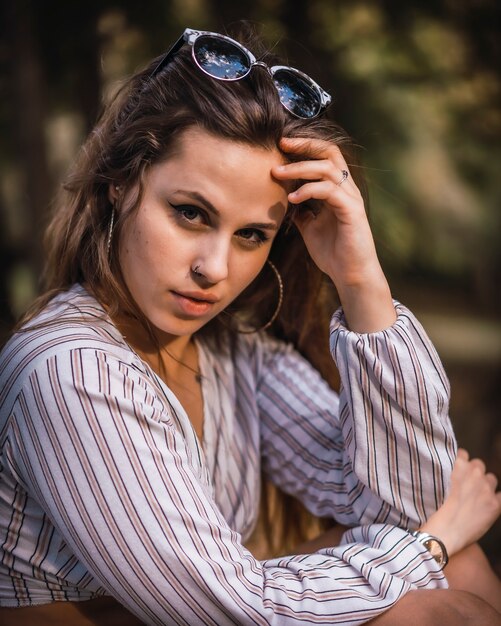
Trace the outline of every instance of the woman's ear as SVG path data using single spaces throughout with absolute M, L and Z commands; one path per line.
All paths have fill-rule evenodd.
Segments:
M 114 205 L 116 202 L 122 188 L 118 185 L 110 183 L 108 190 L 108 197 L 111 204 Z

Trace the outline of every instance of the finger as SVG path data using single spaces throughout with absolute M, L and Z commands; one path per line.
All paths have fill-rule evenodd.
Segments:
M 495 474 L 488 472 L 485 476 L 485 478 L 488 483 L 493 490 L 495 490 L 497 486 L 498 482 L 498 480 Z
M 299 138 L 293 137 L 287 138 L 283 137 L 280 142 L 280 146 L 285 153 L 289 153 L 297 155 L 303 155 L 310 159 L 332 159 L 340 169 L 346 169 L 347 165 L 339 147 L 331 141 L 319 139 L 305 138 Z
M 459 448 L 457 452 L 457 458 L 460 459 L 468 461 L 469 459 L 469 454 L 466 449 L 460 448 Z
M 293 204 L 299 204 L 311 199 L 324 200 L 328 200 L 330 204 L 334 204 L 340 200 L 341 194 L 340 188 L 331 181 L 318 181 L 304 184 L 295 191 L 290 193 L 288 196 L 289 201 Z
M 306 180 L 327 179 L 336 180 L 341 178 L 342 174 L 333 164 L 331 161 L 323 159 L 324 160 L 302 161 L 272 167 L 272 172 L 275 177 L 281 179 L 301 179 Z
M 475 458 L 470 461 L 470 467 L 476 469 L 482 473 L 485 474 L 486 470 L 486 466 L 484 462 L 480 459 L 479 458 Z

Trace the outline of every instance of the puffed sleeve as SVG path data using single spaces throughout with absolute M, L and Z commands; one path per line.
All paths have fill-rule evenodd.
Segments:
M 389 523 L 405 527 L 416 526 L 428 518 L 444 500 L 455 455 L 456 444 L 448 414 L 449 384 L 437 354 L 421 325 L 407 308 L 396 302 L 397 320 L 390 328 L 376 333 L 360 334 L 347 329 L 341 309 L 336 312 L 331 321 L 330 348 L 340 373 L 341 387 L 339 396 L 331 390 L 311 365 L 290 347 L 271 339 L 264 340 L 258 394 L 262 423 L 262 446 L 264 467 L 270 479 L 287 492 L 296 495 L 314 513 L 321 516 L 330 516 L 347 525 Z
M 217 508 L 200 459 L 193 454 L 177 424 L 173 408 L 158 393 L 153 384 L 136 366 L 102 350 L 83 348 L 59 352 L 37 366 L 24 384 L 12 413 L 9 446 L 11 462 L 27 491 L 35 496 L 61 538 L 61 543 L 86 567 L 89 577 L 147 624 L 177 624 L 189 626 L 343 624 L 361 624 L 389 607 L 411 588 L 445 586 L 443 575 L 430 555 L 405 532 L 390 525 L 374 525 L 364 531 L 363 545 L 356 539 L 339 548 L 259 562 L 242 546 L 240 535 L 231 529 Z M 52 573 L 60 582 L 72 573 L 68 568 Z

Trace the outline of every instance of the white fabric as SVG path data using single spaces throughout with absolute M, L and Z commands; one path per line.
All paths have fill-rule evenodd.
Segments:
M 384 332 L 362 335 L 346 330 L 341 310 L 332 317 L 331 348 L 341 374 L 342 388 L 339 398 L 301 356 L 283 343 L 263 335 L 228 337 L 218 349 L 209 340 L 197 340 L 203 382 L 204 434 L 201 447 L 187 415 L 174 394 L 130 348 L 96 301 L 78 284 L 52 302 L 26 332 L 17 333 L 0 356 L 0 606 L 20 606 L 60 600 L 83 600 L 104 594 L 112 595 L 148 624 L 225 625 L 234 624 L 361 624 L 388 608 L 410 589 L 444 587 L 448 584 L 430 554 L 402 528 L 420 524 L 444 500 L 455 453 L 455 441 L 447 414 L 449 387 L 441 364 L 423 329 L 407 309 L 397 303 L 398 321 Z M 261 467 L 278 486 L 301 499 L 311 511 L 351 526 L 339 546 L 307 554 L 258 562 L 242 545 L 251 533 L 258 515 Z

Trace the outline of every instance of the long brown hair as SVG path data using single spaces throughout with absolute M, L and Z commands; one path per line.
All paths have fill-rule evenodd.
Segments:
M 152 77 L 157 59 L 125 81 L 113 99 L 104 109 L 95 127 L 82 147 L 62 190 L 46 235 L 48 255 L 45 271 L 45 290 L 22 322 L 35 316 L 56 293 L 66 290 L 75 283 L 83 283 L 106 306 L 111 316 L 120 311 L 130 313 L 152 334 L 148 321 L 136 305 L 126 287 L 121 273 L 118 244 L 124 224 L 137 210 L 142 196 L 144 176 L 150 166 L 167 158 L 174 149 L 181 133 L 190 127 L 197 126 L 217 136 L 275 151 L 282 136 L 322 138 L 338 144 L 351 165 L 354 161 L 352 142 L 339 126 L 325 117 L 308 121 L 295 118 L 283 109 L 268 73 L 255 67 L 248 78 L 230 84 L 208 77 L 195 66 L 185 46 L 162 71 Z M 311 260 L 291 218 L 292 207 L 271 247 L 270 257 L 281 273 L 285 286 L 283 307 L 269 332 L 293 344 L 322 374 L 334 388 L 337 384 L 337 374 L 328 350 L 328 324 L 335 302 L 335 295 L 332 287 Z M 275 551 L 284 552 L 305 535 L 303 531 L 312 528 L 311 518 L 298 503 L 266 486 L 263 502 L 265 538 Z M 216 335 L 228 328 L 228 315 L 234 320 L 243 315 L 247 321 L 259 327 L 276 304 L 276 285 L 264 267 L 259 276 L 232 304 L 230 309 L 211 322 L 202 332 Z M 244 35 L 235 35 L 260 59 L 271 65 L 281 61 L 266 51 L 260 39 L 248 30 Z M 117 219 L 110 251 L 107 250 L 107 237 L 113 206 L 109 191 L 112 184 L 121 190 L 115 203 Z M 136 194 L 132 203 L 122 207 L 121 199 L 133 189 Z M 277 527 L 277 514 L 288 507 L 288 516 L 282 516 L 282 533 Z M 296 524 L 286 523 L 291 507 L 297 509 Z M 356 182 L 363 187 L 358 168 L 351 169 Z

